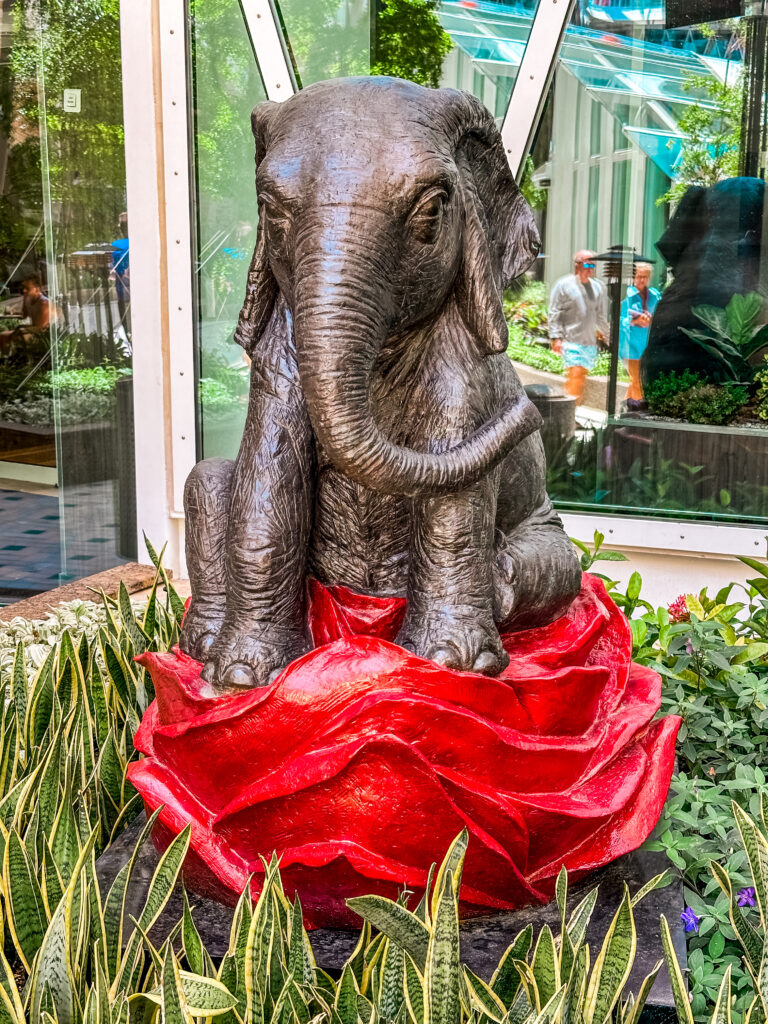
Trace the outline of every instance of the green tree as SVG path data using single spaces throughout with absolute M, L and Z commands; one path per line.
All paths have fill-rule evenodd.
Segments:
M 671 189 L 657 200 L 659 204 L 678 201 L 691 186 L 709 187 L 722 180 L 738 175 L 742 111 L 744 92 L 743 75 L 730 84 L 710 76 L 691 75 L 685 82 L 685 91 L 701 90 L 707 102 L 697 102 L 691 105 L 680 118 L 679 127 L 683 135 L 681 159 Z
M 434 88 L 438 87 L 444 59 L 453 47 L 453 42 L 447 32 L 441 27 L 436 11 L 440 0 L 383 0 L 383 6 L 376 18 L 376 36 L 371 62 L 371 74 L 388 75 L 405 79 Z

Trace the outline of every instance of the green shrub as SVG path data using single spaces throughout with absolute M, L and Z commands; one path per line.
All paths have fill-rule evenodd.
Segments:
M 681 418 L 690 423 L 701 424 L 724 425 L 733 421 L 735 414 L 749 402 L 749 393 L 745 387 L 710 384 L 700 384 L 679 395 L 682 402 Z
M 702 374 L 687 369 L 680 371 L 672 371 L 659 374 L 652 380 L 647 382 L 644 387 L 645 398 L 651 411 L 657 415 L 675 418 L 680 418 L 682 406 L 680 396 L 695 386 L 705 383 L 705 379 Z

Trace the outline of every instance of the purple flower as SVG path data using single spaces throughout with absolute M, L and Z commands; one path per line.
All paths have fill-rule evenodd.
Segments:
M 686 933 L 693 932 L 699 933 L 698 932 L 700 920 L 690 907 L 686 907 L 680 916 L 681 921 L 684 925 Z
M 753 907 L 756 905 L 755 890 L 753 887 L 747 887 L 740 890 L 737 895 L 738 903 L 738 907 Z
M 694 652 L 692 642 L 689 638 L 686 642 L 685 647 L 686 652 L 691 656 Z

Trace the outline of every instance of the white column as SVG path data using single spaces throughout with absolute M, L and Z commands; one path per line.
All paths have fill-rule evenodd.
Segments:
M 185 476 L 195 461 L 195 409 L 191 288 L 192 260 L 190 226 L 184 6 L 182 0 L 121 0 L 121 30 L 127 195 L 129 221 L 137 511 L 140 558 L 144 550 L 143 532 L 158 549 L 167 543 L 166 566 L 178 574 L 184 574 L 182 489 Z M 174 250 L 169 260 L 169 238 Z

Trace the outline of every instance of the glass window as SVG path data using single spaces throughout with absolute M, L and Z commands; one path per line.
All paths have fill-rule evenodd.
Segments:
M 0 5 L 0 490 L 0 604 L 106 569 L 136 554 L 131 361 L 129 230 L 126 208 L 118 5 L 110 0 L 51 2 L 13 0 Z
M 590 103 L 590 123 L 589 127 L 590 149 L 590 156 L 601 156 L 602 120 L 603 109 L 597 101 L 593 100 Z
M 507 303 L 513 314 L 511 353 L 524 383 L 550 387 L 545 400 L 551 495 L 560 507 L 764 524 L 768 519 L 768 310 L 765 284 L 768 254 L 764 234 L 766 122 L 763 42 L 768 21 L 762 13 L 730 21 L 709 19 L 707 3 L 691 0 L 676 6 L 674 24 L 667 21 L 661 4 L 651 10 L 645 0 L 581 3 L 580 22 L 569 27 L 562 46 L 555 91 L 549 183 L 544 214 L 545 283 L 528 283 Z M 579 109 L 577 133 L 590 138 L 591 161 L 573 161 L 572 127 L 564 113 Z M 515 301 L 536 302 L 537 317 L 515 318 Z M 574 203 L 575 238 L 563 232 L 562 221 Z M 574 249 L 593 251 L 572 273 Z M 579 107 L 568 90 L 578 88 L 591 103 Z M 615 129 L 601 133 L 601 119 L 610 113 Z

